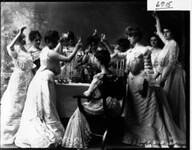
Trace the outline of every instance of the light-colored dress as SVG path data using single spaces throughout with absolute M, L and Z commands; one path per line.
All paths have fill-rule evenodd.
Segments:
M 175 40 L 169 40 L 171 41 L 167 41 L 164 47 L 157 57 L 158 67 L 156 68 L 159 73 L 160 71 L 161 75 L 157 80 L 157 81 L 162 79 L 167 71 L 170 71 L 167 77 L 163 88 L 168 100 L 169 106 L 170 106 L 173 117 L 174 120 L 177 125 L 182 131 L 186 132 L 186 109 L 185 90 L 186 74 L 184 70 L 181 66 L 178 65 L 178 62 L 179 48 Z
M 15 144 L 19 147 L 25 148 L 28 147 L 37 148 L 54 147 L 61 143 L 64 132 L 64 128 L 61 123 L 58 113 L 56 109 L 56 94 L 54 84 L 55 86 L 54 79 L 55 75 L 59 74 L 60 70 L 59 61 L 52 60 L 49 56 L 50 49 L 47 47 L 45 47 L 40 55 L 41 62 L 41 66 L 35 75 L 29 86 L 25 106 L 22 114 L 21 123 L 18 131 L 16 137 Z
M 155 69 L 158 65 L 157 58 L 158 58 L 159 52 L 162 50 L 159 48 L 155 48 L 150 46 L 148 47 L 151 52 L 151 60 L 153 68 L 154 68 L 154 72 L 156 69 Z
M 175 124 L 173 120 L 170 112 L 170 108 L 168 106 L 166 97 L 163 92 L 163 91 L 160 87 L 152 86 L 144 86 L 143 83 L 147 76 L 143 64 L 143 59 L 142 55 L 147 52 L 147 48 L 140 45 L 138 45 L 128 51 L 123 53 L 117 53 L 113 55 L 126 60 L 127 64 L 127 69 L 130 71 L 127 79 L 128 85 L 127 93 L 128 93 L 125 109 L 125 131 L 123 139 L 123 143 L 128 144 L 136 145 L 146 147 L 150 145 L 153 147 L 159 147 L 172 145 L 176 144 L 185 145 L 185 137 L 183 132 L 179 130 L 179 129 Z M 141 91 L 147 90 L 147 94 L 142 96 Z
M 7 88 L 2 97 L 1 102 L 1 146 L 9 144 L 13 144 L 15 134 L 17 131 L 19 127 L 21 116 L 25 102 L 28 86 L 33 76 L 32 72 L 31 71 L 33 64 L 32 57 L 27 53 L 21 50 L 19 46 L 16 45 L 14 48 L 14 51 L 8 51 L 10 56 L 12 57 L 14 66 L 14 70 L 10 78 Z
M 73 114 L 70 118 L 70 119 L 67 126 L 64 137 L 63 138 L 62 145 L 67 148 L 70 148 L 87 149 L 88 144 L 91 138 L 91 133 L 88 122 L 87 121 L 83 114 L 80 111 L 78 107 Z M 95 75 L 93 80 L 89 88 L 85 93 L 93 95 L 94 98 L 100 97 L 102 92 L 101 87 L 103 83 L 103 78 L 104 74 L 102 73 L 97 73 L 99 74 Z M 103 102 L 103 101 L 104 100 L 100 99 L 96 101 L 94 100 L 92 100 L 88 102 L 84 102 L 83 105 L 85 109 L 84 109 L 87 113 L 95 115 L 104 115 Z M 114 115 L 119 113 L 120 111 L 120 104 L 117 100 L 116 98 L 108 97 L 106 100 L 108 109 L 110 112 L 110 113 Z

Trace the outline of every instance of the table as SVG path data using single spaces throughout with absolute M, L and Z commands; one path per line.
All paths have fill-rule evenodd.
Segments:
M 56 83 L 56 87 L 57 101 L 57 108 L 60 118 L 67 118 L 71 116 L 77 107 L 77 100 L 72 97 L 75 95 L 79 95 L 83 93 L 83 92 L 87 90 L 90 84 L 82 83 L 74 83 L 64 84 Z

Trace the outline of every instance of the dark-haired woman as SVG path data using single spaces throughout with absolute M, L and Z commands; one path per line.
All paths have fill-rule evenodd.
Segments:
M 175 122 L 183 132 L 186 132 L 186 117 L 185 86 L 186 80 L 185 78 L 186 74 L 184 70 L 181 66 L 180 67 L 178 61 L 179 51 L 179 47 L 177 43 L 174 39 L 173 34 L 170 28 L 164 28 L 163 30 L 163 34 L 161 31 L 160 20 L 156 13 L 154 17 L 156 20 L 156 24 L 157 34 L 163 42 L 164 43 L 164 47 L 163 48 L 159 54 L 157 59 L 158 65 L 156 69 L 158 78 L 157 76 L 156 82 L 162 86 L 165 93 L 167 97 L 168 102 Z
M 108 76 L 112 75 L 111 71 L 108 69 L 110 60 L 110 55 L 108 51 L 103 49 L 101 50 L 96 51 L 94 55 L 98 62 L 99 67 L 101 71 L 101 72 L 95 75 L 87 91 L 84 92 L 84 95 L 90 97 L 88 96 L 95 98 L 99 98 L 101 99 L 95 100 L 91 100 L 88 102 L 83 103 L 86 112 L 91 114 L 98 115 L 104 115 L 103 102 L 102 98 L 99 97 L 101 97 L 103 91 L 102 88 L 103 84 L 104 76 Z M 88 144 L 90 139 L 91 139 L 91 133 L 88 122 L 80 111 L 78 107 L 71 117 L 68 123 L 63 140 L 62 145 L 67 148 L 87 149 Z M 120 110 L 120 105 L 116 98 L 113 98 L 109 96 L 106 101 L 108 109 L 110 110 L 112 115 L 118 114 Z
M 114 52 L 112 49 L 108 48 L 112 55 L 112 57 L 118 57 L 122 59 L 126 59 L 126 67 L 129 72 L 127 79 L 127 85 L 128 83 L 127 92 L 127 99 L 125 109 L 125 131 L 123 139 L 123 143 L 135 145 L 143 147 L 168 147 L 181 145 L 181 146 L 185 145 L 185 138 L 184 134 L 175 124 L 173 120 L 167 103 L 166 98 L 161 88 L 154 86 L 152 78 L 153 73 L 149 49 L 140 44 L 142 33 L 138 27 L 128 26 L 125 31 L 132 47 L 132 48 L 127 51 L 123 53 L 118 52 Z M 101 41 L 106 41 L 104 37 Z M 108 42 L 103 42 L 106 44 Z
M 19 147 L 25 148 L 28 147 L 36 148 L 55 147 L 60 144 L 61 144 L 64 133 L 64 128 L 61 123 L 59 117 L 58 113 L 56 109 L 56 94 L 54 84 L 55 86 L 54 80 L 55 76 L 60 73 L 60 61 L 68 62 L 72 60 L 77 52 L 81 44 L 79 40 L 77 44 L 73 53 L 67 57 L 63 56 L 59 52 L 62 47 L 63 42 L 62 38 L 60 39 L 58 32 L 50 30 L 45 33 L 44 39 L 47 46 L 43 48 L 43 49 L 40 55 L 41 65 L 30 84 L 28 89 L 26 101 L 24 109 L 22 114 L 21 123 L 18 131 L 16 137 L 15 144 Z
M 6 89 L 1 100 L 1 147 L 6 147 L 13 146 L 14 142 L 14 138 L 20 124 L 21 115 L 24 107 L 26 97 L 28 86 L 33 76 L 32 71 L 33 61 L 31 56 L 28 52 L 24 46 L 26 45 L 25 36 L 23 33 L 26 27 L 22 27 L 19 31 L 19 33 L 18 33 L 7 47 L 8 52 L 11 57 L 12 57 L 14 66 L 14 70 L 10 78 L 7 89 Z
M 157 63 L 156 61 L 158 60 L 156 60 L 158 55 L 161 50 L 161 48 L 159 46 L 159 40 L 158 36 L 154 34 L 154 36 L 153 34 L 150 38 L 150 46 L 148 46 L 149 50 L 151 50 L 151 59 L 153 67 L 156 67 Z
M 33 63 L 34 61 L 35 66 L 32 71 L 33 71 L 34 75 L 39 68 L 40 66 L 40 60 L 39 56 L 40 58 L 40 53 L 42 49 L 40 47 L 41 42 L 42 38 L 42 37 L 39 31 L 35 30 L 34 30 L 30 32 L 29 35 L 29 39 L 32 45 L 31 46 L 29 49 L 29 51 L 31 54 L 33 58 Z

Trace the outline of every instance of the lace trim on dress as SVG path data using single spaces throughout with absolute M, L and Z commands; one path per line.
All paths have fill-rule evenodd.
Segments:
M 147 146 L 151 145 L 151 147 L 167 147 L 171 146 L 178 145 L 182 147 L 182 146 L 186 146 L 186 141 L 185 143 L 183 139 L 183 141 L 176 140 L 172 138 L 169 138 L 169 140 L 159 140 L 161 141 L 156 140 L 142 139 L 138 137 L 124 137 L 123 139 L 123 143 L 128 144 L 139 146 L 143 147 L 147 147 Z

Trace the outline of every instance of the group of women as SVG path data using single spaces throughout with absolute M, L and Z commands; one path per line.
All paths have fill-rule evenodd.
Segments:
M 156 34 L 163 42 L 165 46 L 161 49 L 157 49 L 155 44 L 150 47 L 141 44 L 142 34 L 139 27 L 129 26 L 124 30 L 131 46 L 127 51 L 118 51 L 111 47 L 104 34 L 99 38 L 101 45 L 95 49 L 94 53 L 87 53 L 83 56 L 82 61 L 89 58 L 99 71 L 93 77 L 92 81 L 88 90 L 83 93 L 86 96 L 99 97 L 102 93 L 103 76 L 109 76 L 114 73 L 109 69 L 109 64 L 113 59 L 120 60 L 125 60 L 126 64 L 127 81 L 126 98 L 124 135 L 122 141 L 123 143 L 135 145 L 143 147 L 186 147 L 186 134 L 185 77 L 185 72 L 178 64 L 179 47 L 173 37 L 171 29 L 164 28 L 162 34 L 158 16 L 154 15 L 156 22 Z M 76 43 L 71 54 L 65 57 L 62 51 L 64 46 L 66 46 L 66 35 L 64 34 L 60 37 L 58 32 L 53 30 L 47 31 L 44 36 L 45 47 L 41 50 L 40 43 L 42 39 L 41 34 L 37 31 L 31 31 L 29 36 L 32 46 L 28 51 L 24 48 L 25 42 L 25 37 L 23 33 L 26 27 L 22 27 L 15 37 L 7 47 L 8 53 L 12 57 L 15 68 L 10 79 L 8 86 L 1 100 L 1 146 L 6 147 L 14 144 L 19 147 L 25 148 L 28 147 L 39 148 L 63 146 L 69 148 L 86 149 L 91 138 L 91 133 L 88 122 L 81 112 L 77 108 L 71 117 L 65 130 L 59 118 L 56 106 L 56 93 L 54 85 L 55 77 L 60 74 L 61 70 L 60 62 L 71 62 L 78 51 L 83 47 L 80 38 Z M 92 114 L 99 115 L 103 115 L 103 110 L 102 99 L 95 101 L 84 102 L 85 111 Z M 107 107 L 114 115 L 119 111 L 120 105 L 116 98 L 107 97 Z M 156 38 L 154 35 L 150 42 L 155 43 Z

